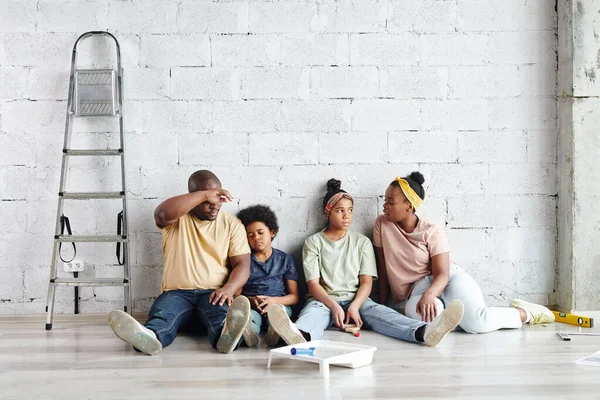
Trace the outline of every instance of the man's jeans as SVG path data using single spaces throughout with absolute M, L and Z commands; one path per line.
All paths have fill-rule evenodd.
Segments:
M 363 327 L 391 337 L 410 342 L 417 342 L 415 338 L 415 333 L 418 328 L 427 324 L 424 322 L 415 320 L 407 317 L 388 307 L 378 304 L 367 298 L 360 308 L 359 313 L 363 323 Z M 310 300 L 302 310 L 296 323 L 296 327 L 302 331 L 310 334 L 311 340 L 316 340 L 322 337 L 325 329 L 335 324 L 331 317 L 331 310 L 324 304 L 315 300 Z M 352 300 L 338 301 L 338 303 L 343 309 L 346 314 Z
M 179 329 L 183 326 L 197 313 L 202 323 L 206 328 L 210 344 L 215 348 L 220 337 L 228 309 L 227 302 L 223 306 L 213 305 L 209 302 L 209 297 L 215 290 L 170 290 L 162 293 L 153 304 L 150 310 L 148 319 L 144 326 L 156 333 L 158 339 L 164 348 L 171 344 L 175 338 Z

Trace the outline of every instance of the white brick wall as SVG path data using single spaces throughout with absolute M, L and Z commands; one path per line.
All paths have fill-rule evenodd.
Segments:
M 382 204 L 381 196 L 391 179 L 418 169 L 425 173 L 427 197 L 421 215 L 445 227 L 451 240 L 453 260 L 475 276 L 491 305 L 504 305 L 515 295 L 546 303 L 555 286 L 556 248 L 556 16 L 552 0 L 291 0 L 287 1 L 123 0 L 5 0 L 0 8 L 0 224 L 0 313 L 43 313 L 55 218 L 71 50 L 76 38 L 86 30 L 110 30 L 120 39 L 124 72 L 125 121 L 135 310 L 145 311 L 158 293 L 162 271 L 161 240 L 152 220 L 153 208 L 167 197 L 185 192 L 188 174 L 199 168 L 212 168 L 236 199 L 225 207 L 230 213 L 257 202 L 270 204 L 279 214 L 281 229 L 275 245 L 298 256 L 303 239 L 323 226 L 319 208 L 326 180 L 336 176 L 356 199 L 355 229 L 368 234 Z M 113 189 L 119 185 L 118 163 L 78 160 L 71 164 L 70 189 Z M 72 202 L 67 212 L 77 232 L 112 232 L 118 205 Z M 110 147 L 114 142 L 115 121 L 77 120 L 73 145 L 79 147 Z M 121 270 L 114 265 L 114 247 L 81 246 L 79 255 L 89 264 L 89 276 L 113 276 Z M 81 290 L 83 312 L 105 312 L 121 304 L 122 290 L 111 288 Z M 107 65 L 115 58 L 110 42 L 94 38 L 81 47 L 80 62 L 83 67 Z M 57 312 L 72 312 L 72 290 L 58 290 Z

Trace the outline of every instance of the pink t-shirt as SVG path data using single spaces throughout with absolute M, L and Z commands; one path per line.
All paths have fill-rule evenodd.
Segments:
M 431 258 L 436 255 L 450 251 L 448 240 L 443 230 L 434 224 L 420 218 L 414 232 L 408 233 L 397 224 L 388 220 L 384 215 L 380 215 L 376 221 L 373 234 L 373 242 L 375 247 L 382 248 L 384 252 L 387 275 L 393 302 L 398 303 L 409 297 L 413 284 L 423 277 L 431 274 Z

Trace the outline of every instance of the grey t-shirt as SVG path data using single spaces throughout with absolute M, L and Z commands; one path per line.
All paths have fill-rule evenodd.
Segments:
M 370 240 L 360 233 L 348 231 L 345 237 L 335 242 L 327 238 L 322 230 L 306 239 L 303 249 L 303 265 L 306 281 L 317 279 L 330 297 L 336 301 L 353 300 L 359 287 L 359 275 L 370 275 L 377 279 L 377 273 L 374 250 Z M 313 299 L 309 296 L 308 300 Z

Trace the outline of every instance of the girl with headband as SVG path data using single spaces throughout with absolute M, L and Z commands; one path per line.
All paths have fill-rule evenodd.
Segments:
M 451 263 L 449 245 L 444 231 L 437 226 L 417 216 L 414 212 L 422 205 L 426 193 L 423 188 L 424 178 L 420 172 L 413 172 L 407 177 L 395 179 L 387 188 L 383 208 L 384 214 L 378 217 L 375 224 L 373 235 L 379 275 L 380 302 L 386 305 L 390 291 L 393 303 L 400 303 L 406 300 L 405 314 L 409 317 L 426 321 L 433 321 L 447 305 L 458 299 L 464 304 L 464 315 L 459 327 L 469 333 L 485 333 L 504 328 L 520 328 L 523 323 L 535 324 L 553 322 L 555 317 L 546 307 L 516 299 L 511 304 L 511 308 L 486 307 L 482 291 L 470 276 L 457 266 Z
M 327 225 L 325 229 L 309 237 L 305 242 L 303 249 L 303 265 L 309 291 L 307 303 L 301 312 L 296 324 L 292 323 L 283 309 L 279 307 L 268 308 L 268 317 L 272 327 L 281 338 L 289 345 L 320 339 L 326 329 L 334 325 L 341 329 L 352 322 L 359 327 L 364 327 L 394 338 L 411 342 L 423 342 L 429 346 L 436 346 L 448 333 L 456 327 L 462 318 L 463 306 L 460 301 L 449 303 L 445 313 L 430 324 L 406 317 L 392 309 L 374 302 L 368 297 L 371 291 L 373 278 L 377 278 L 375 258 L 372 244 L 368 238 L 360 233 L 349 231 L 353 215 L 353 199 L 349 194 L 340 188 L 341 181 L 330 179 L 327 185 L 328 191 L 323 201 L 323 214 L 327 221 Z

